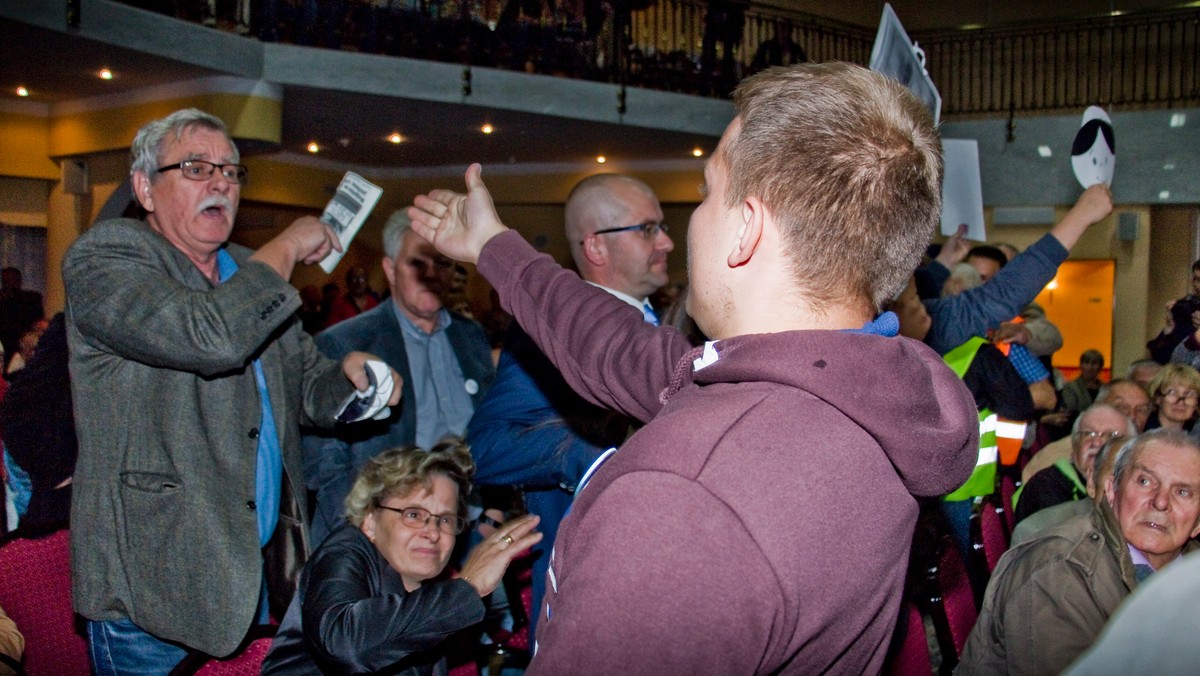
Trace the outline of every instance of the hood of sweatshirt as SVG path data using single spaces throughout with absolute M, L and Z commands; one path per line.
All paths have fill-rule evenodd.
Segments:
M 679 362 L 670 386 L 661 394 L 664 401 L 692 382 L 700 386 L 717 383 L 768 382 L 800 389 L 838 409 L 878 441 L 910 494 L 920 497 L 940 496 L 956 489 L 970 476 L 978 457 L 978 412 L 970 392 L 932 349 L 912 339 L 836 331 L 794 331 L 738 336 L 697 348 Z

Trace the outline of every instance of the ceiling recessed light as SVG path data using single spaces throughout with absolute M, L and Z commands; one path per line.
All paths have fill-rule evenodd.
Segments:
M 601 155 L 596 157 L 596 162 L 600 164 L 602 164 L 606 163 L 607 159 L 605 156 Z
M 490 124 L 484 124 L 480 129 L 482 133 L 486 134 L 490 134 L 494 132 L 494 127 Z
M 27 88 L 23 86 L 18 86 L 16 90 L 16 94 L 21 97 L 29 97 L 29 92 Z
M 1166 190 L 1164 190 L 1159 193 L 1159 199 L 1162 200 L 1166 200 L 1170 198 L 1170 192 Z
M 703 150 L 699 147 L 697 147 L 692 150 L 692 155 L 695 157 L 701 157 L 703 154 Z
M 388 141 L 394 144 L 398 144 L 403 141 L 403 137 L 398 132 L 394 132 L 387 137 Z
M 1176 128 L 1183 127 L 1186 123 L 1186 113 L 1173 113 L 1170 118 L 1169 126 L 1172 128 Z
M 1173 163 L 1169 162 L 1163 165 L 1163 170 L 1170 171 L 1174 170 L 1177 166 Z
M 1044 158 L 1048 158 L 1052 156 L 1052 150 L 1049 146 L 1045 145 L 1039 145 L 1037 149 L 1038 155 Z
M 307 150 L 311 153 L 315 153 L 319 152 L 320 148 L 317 142 L 313 141 L 307 145 Z
M 114 76 L 112 71 L 107 68 L 102 68 L 98 73 L 99 78 L 105 80 L 112 80 Z

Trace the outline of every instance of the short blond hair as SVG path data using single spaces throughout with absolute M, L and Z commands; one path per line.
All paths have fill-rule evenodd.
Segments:
M 458 437 L 446 437 L 428 452 L 414 445 L 385 450 L 369 460 L 360 471 L 344 502 L 346 518 L 356 527 L 361 527 L 366 515 L 390 497 L 408 495 L 420 486 L 428 490 L 432 488 L 432 475 L 441 474 L 452 480 L 458 487 L 458 515 L 465 518 L 467 510 L 466 499 L 472 488 L 471 480 L 475 467 L 467 445 Z
M 902 291 L 940 220 L 942 167 L 941 143 L 930 113 L 903 85 L 856 65 L 836 62 L 772 68 L 742 81 L 733 96 L 741 131 L 715 160 L 725 161 L 730 180 L 726 205 L 734 208 L 749 195 L 760 198 L 780 224 L 793 277 L 810 305 L 817 311 L 852 300 L 869 303 L 875 312 Z
M 1186 364 L 1173 363 L 1163 366 L 1151 381 L 1148 388 L 1148 393 L 1152 400 L 1164 394 L 1172 382 L 1182 382 L 1188 387 L 1200 394 L 1200 372 Z

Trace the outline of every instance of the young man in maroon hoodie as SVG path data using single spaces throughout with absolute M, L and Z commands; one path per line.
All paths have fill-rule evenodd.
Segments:
M 712 342 L 693 350 L 678 331 L 646 325 L 637 310 L 580 281 L 502 226 L 475 164 L 467 172 L 468 195 L 435 190 L 410 209 L 415 228 L 448 256 L 476 262 L 510 311 L 575 389 L 588 399 L 647 422 L 580 487 L 552 554 L 532 673 L 878 673 L 897 617 L 917 506 L 914 496 L 944 495 L 969 476 L 977 455 L 977 413 L 970 393 L 930 348 L 896 335 L 896 317 L 880 308 L 903 288 L 938 220 L 941 171 L 940 145 L 930 115 L 905 88 L 850 64 L 809 64 L 768 71 L 744 81 L 734 96 L 736 115 L 705 168 L 705 196 L 688 225 L 689 312 Z

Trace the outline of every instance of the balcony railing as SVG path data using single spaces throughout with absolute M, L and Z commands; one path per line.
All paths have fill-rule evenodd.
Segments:
M 1200 101 L 1200 10 L 1109 17 L 1041 26 L 930 33 L 915 36 L 926 52 L 928 69 L 943 97 L 943 115 L 1076 109 L 1096 102 L 1107 107 L 1154 108 L 1193 105 Z
M 912 38 L 925 50 L 928 70 L 943 97 L 943 116 L 1074 110 L 1097 103 L 1114 108 L 1158 108 L 1200 104 L 1200 8 L 1177 11 L 1116 16 L 1039 25 L 913 33 Z M 814 61 L 844 60 L 865 65 L 869 59 L 875 31 L 811 18 L 799 18 L 753 10 L 746 11 L 742 43 L 735 50 L 733 60 L 740 75 L 753 72 L 756 48 L 781 30 Z M 692 64 L 698 83 L 721 75 L 719 66 L 706 74 L 701 67 L 704 3 L 693 0 L 661 0 L 651 8 L 635 13 L 631 46 L 636 58 L 672 64 Z M 692 86 L 703 94 L 706 88 Z
M 607 81 L 702 95 L 726 96 L 738 80 L 770 62 L 760 52 L 761 46 L 776 40 L 785 63 L 794 60 L 868 62 L 874 39 L 874 29 L 760 7 L 738 10 L 706 25 L 707 11 L 718 3 L 693 0 L 613 0 L 609 5 L 641 7 L 628 13 L 628 19 L 614 21 L 613 12 L 589 16 L 584 0 L 413 0 L 388 4 L 409 6 L 382 18 L 367 1 L 328 4 L 346 9 L 341 17 L 326 17 L 324 6 L 312 0 L 302 3 L 264 2 L 263 6 L 292 7 L 291 13 L 281 10 L 274 25 L 240 26 L 241 30 L 267 38 Z M 928 69 L 943 98 L 943 117 L 1022 112 L 1073 111 L 1094 103 L 1111 108 L 1162 108 L 1200 105 L 1200 7 L 1032 25 L 911 33 L 926 53 Z M 261 12 L 242 11 L 239 16 L 253 15 L 257 24 L 266 24 Z M 192 5 L 215 6 L 205 0 Z

